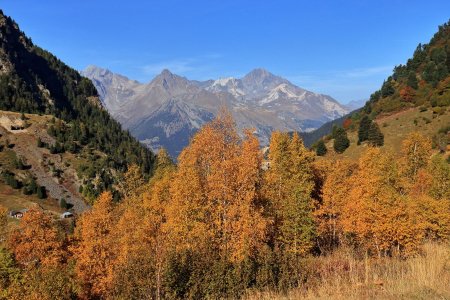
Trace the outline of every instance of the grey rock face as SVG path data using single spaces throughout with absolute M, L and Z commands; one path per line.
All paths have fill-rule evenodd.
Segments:
M 319 127 L 324 123 L 349 113 L 349 109 L 329 96 L 314 93 L 298 87 L 283 78 L 274 75 L 263 69 L 255 69 L 240 79 L 231 77 L 205 81 L 192 81 L 164 70 L 149 83 L 144 84 L 95 66 L 89 66 L 82 74 L 91 79 L 98 91 L 103 104 L 116 119 L 138 139 L 154 150 L 165 147 L 173 157 L 177 157 L 180 152 L 188 143 L 191 136 L 205 123 L 211 120 L 222 106 L 226 106 L 232 112 L 239 129 L 253 128 L 262 145 L 268 144 L 272 130 L 293 131 L 309 131 Z

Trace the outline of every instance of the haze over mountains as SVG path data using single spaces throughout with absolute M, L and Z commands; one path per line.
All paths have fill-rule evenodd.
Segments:
M 359 99 L 357 100 L 353 100 L 344 105 L 352 111 L 356 109 L 360 108 L 364 106 L 368 99 Z
M 314 93 L 298 87 L 286 80 L 263 69 L 255 69 L 242 78 L 221 78 L 217 80 L 195 81 L 173 74 L 168 70 L 164 70 L 150 82 L 144 84 L 96 66 L 89 66 L 82 74 L 91 79 L 98 91 L 104 105 L 112 115 L 119 122 L 143 143 L 155 150 L 164 146 L 174 158 L 188 143 L 190 137 L 205 123 L 212 119 L 222 105 L 231 110 L 239 128 L 255 128 L 255 132 L 263 146 L 268 143 L 272 130 L 293 131 L 310 131 L 329 121 L 347 114 L 351 110 L 329 96 Z

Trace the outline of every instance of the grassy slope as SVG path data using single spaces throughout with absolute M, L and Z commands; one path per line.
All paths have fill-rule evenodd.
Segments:
M 395 113 L 390 115 L 377 117 L 376 121 L 384 135 L 385 139 L 385 145 L 382 147 L 399 155 L 400 154 L 402 141 L 410 132 L 418 131 L 431 138 L 441 128 L 450 124 L 450 113 L 449 108 L 444 115 L 439 115 L 434 118 L 431 110 L 420 112 L 419 108 L 412 108 L 407 110 Z M 326 144 L 328 151 L 326 158 L 341 158 L 358 159 L 367 147 L 367 144 L 357 145 L 357 131 L 349 131 L 348 136 L 351 142 L 350 146 L 343 154 L 336 154 L 333 150 L 333 140 L 328 141 Z M 414 124 L 414 120 L 417 120 L 417 125 Z M 432 121 L 428 124 L 426 120 Z
M 25 195 L 19 190 L 12 189 L 11 187 L 3 183 L 0 183 L 0 204 L 5 207 L 9 210 L 20 210 L 26 208 L 30 208 L 38 206 L 44 210 L 51 212 L 58 215 L 64 211 L 58 206 L 58 201 L 49 197 L 46 199 L 40 199 L 35 195 Z
M 326 257 L 314 258 L 309 263 L 309 284 L 288 292 L 287 294 L 268 292 L 249 293 L 244 299 L 248 300 L 261 299 L 267 300 L 272 299 L 278 300 L 285 299 L 450 299 L 450 249 L 449 245 L 427 244 L 424 248 L 423 256 L 403 260 L 396 258 L 388 258 L 380 260 L 365 260 L 356 256 L 350 251 L 341 250 Z

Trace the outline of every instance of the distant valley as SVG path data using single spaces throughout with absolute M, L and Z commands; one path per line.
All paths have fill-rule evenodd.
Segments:
M 98 91 L 101 100 L 106 108 L 117 121 L 134 136 L 151 149 L 156 151 L 161 147 L 165 147 L 174 159 L 188 143 L 190 138 L 202 125 L 211 120 L 222 106 L 226 106 L 233 114 L 239 129 L 253 128 L 262 145 L 267 145 L 272 130 L 308 132 L 315 129 L 327 122 L 343 116 L 353 109 L 343 105 L 330 96 L 314 93 L 296 86 L 287 80 L 262 69 L 255 69 L 242 78 L 221 78 L 217 80 L 197 81 L 185 78 L 164 70 L 149 83 L 140 83 L 123 76 L 95 66 L 89 66 L 82 74 L 91 79 Z

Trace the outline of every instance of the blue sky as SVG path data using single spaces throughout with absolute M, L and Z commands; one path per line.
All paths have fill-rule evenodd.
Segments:
M 450 20 L 450 1 L 383 0 L 327 1 L 258 1 L 234 0 L 184 1 L 167 0 L 161 1 L 130 0 L 126 1 L 84 0 L 71 1 L 55 0 L 38 1 L 34 0 L 0 0 L 0 6 L 5 13 L 17 21 L 22 29 L 38 45 L 50 51 L 72 67 L 81 70 L 91 63 L 143 82 L 149 81 L 164 68 L 192 79 L 202 80 L 230 76 L 241 77 L 255 67 L 262 67 L 277 75 L 283 76 L 299 86 L 316 92 L 328 94 L 344 103 L 351 100 L 368 98 L 391 72 L 395 65 L 406 62 L 419 42 L 426 43 L 437 30 L 437 26 Z

